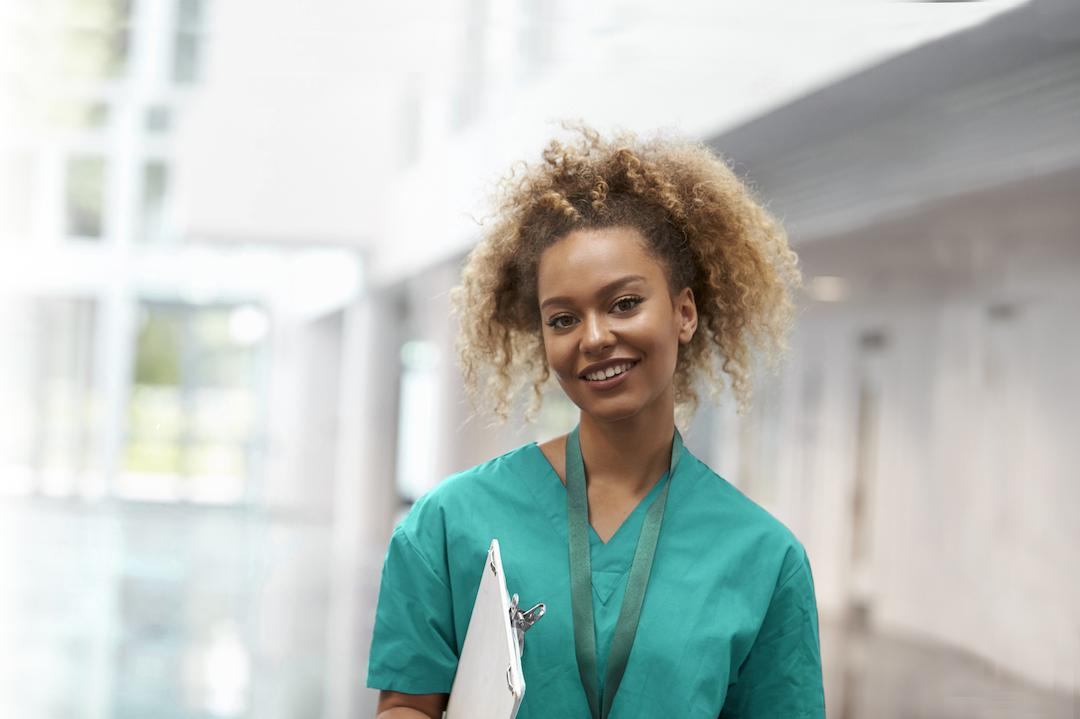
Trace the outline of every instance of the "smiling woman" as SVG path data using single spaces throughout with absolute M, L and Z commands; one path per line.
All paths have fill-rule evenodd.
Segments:
M 385 560 L 369 663 L 368 686 L 380 689 L 379 717 L 440 716 L 454 678 L 479 582 L 477 573 L 492 538 L 499 538 L 509 592 L 547 607 L 544 619 L 531 629 L 522 662 L 527 687 L 518 718 L 743 717 L 824 717 L 817 609 L 809 558 L 790 530 L 687 451 L 675 423 L 675 408 L 695 406 L 694 380 L 703 373 L 719 395 L 726 375 L 741 407 L 750 399 L 750 365 L 754 350 L 775 358 L 783 349 L 799 273 L 783 232 L 721 161 L 700 145 L 620 137 L 610 142 L 585 129 L 577 144 L 550 143 L 540 163 L 505 181 L 495 223 L 469 257 L 454 298 L 460 321 L 459 349 L 467 386 L 477 404 L 505 418 L 516 390 L 531 381 L 536 399 L 551 374 L 581 413 L 577 428 L 541 444 L 530 443 L 445 480 L 417 502 L 395 530 Z
M 647 242 L 638 229 L 622 226 L 605 228 L 575 230 L 542 253 L 537 280 L 546 360 L 567 396 L 588 415 L 610 421 L 640 415 L 639 421 L 654 423 L 665 416 L 673 403 L 672 380 L 676 368 L 678 348 L 691 341 L 698 321 L 692 289 L 685 287 L 673 295 L 661 263 L 647 252 Z
M 504 180 L 496 207 L 496 221 L 470 255 L 454 298 L 460 319 L 459 351 L 467 386 L 476 405 L 505 418 L 522 383 L 532 383 L 534 401 L 527 414 L 534 415 L 550 371 L 542 351 L 541 321 L 551 319 L 537 312 L 540 259 L 545 250 L 578 229 L 635 228 L 647 253 L 660 262 L 671 289 L 691 288 L 704 331 L 680 347 L 675 382 L 676 402 L 692 410 L 698 400 L 692 384 L 696 374 L 705 373 L 713 396 L 718 398 L 726 387 L 725 374 L 741 409 L 750 404 L 751 366 L 755 350 L 768 362 L 782 354 L 792 318 L 791 291 L 802 283 L 795 253 L 789 248 L 783 228 L 757 203 L 749 190 L 720 159 L 699 144 L 659 140 L 643 141 L 627 134 L 606 142 L 591 130 L 583 129 L 578 143 L 551 142 L 541 162 Z

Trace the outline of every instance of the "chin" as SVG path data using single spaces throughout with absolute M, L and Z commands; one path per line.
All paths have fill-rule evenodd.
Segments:
M 578 405 L 581 411 L 588 414 L 595 419 L 607 422 L 614 422 L 629 419 L 639 414 L 643 407 L 638 405 L 631 405 L 628 403 L 613 403 L 608 406 L 598 406 L 594 403 L 586 405 Z

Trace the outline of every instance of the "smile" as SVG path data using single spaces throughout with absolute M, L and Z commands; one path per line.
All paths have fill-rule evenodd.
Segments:
M 594 383 L 607 383 L 623 375 L 636 365 L 638 361 L 633 361 L 610 367 L 605 370 L 600 370 L 585 375 L 584 379 L 589 382 Z

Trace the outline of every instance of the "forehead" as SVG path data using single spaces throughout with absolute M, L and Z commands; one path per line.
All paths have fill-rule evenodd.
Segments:
M 589 295 L 596 288 L 627 275 L 642 275 L 648 283 L 666 283 L 663 265 L 646 250 L 646 240 L 638 229 L 627 227 L 605 228 L 575 230 L 546 249 L 541 255 L 537 275 L 537 290 L 541 301 L 547 296 L 555 294 L 573 295 L 578 294 Z

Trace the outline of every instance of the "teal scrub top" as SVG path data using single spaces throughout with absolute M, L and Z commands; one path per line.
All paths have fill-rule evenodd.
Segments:
M 686 450 L 671 486 L 635 641 L 609 719 L 655 719 L 659 717 L 817 719 L 825 716 L 817 608 L 810 565 L 804 547 L 788 528 Z M 491 538 L 499 539 L 508 592 L 519 594 L 522 608 L 543 601 L 547 613 L 526 633 L 522 665 L 526 687 L 518 719 L 591 718 L 577 663 L 572 623 L 565 486 L 534 441 L 447 479 L 417 501 L 394 530 L 384 561 L 368 666 L 367 687 L 416 694 L 450 692 Z M 601 686 L 636 542 L 648 507 L 668 479 L 666 473 L 606 543 L 589 527 L 598 672 Z

